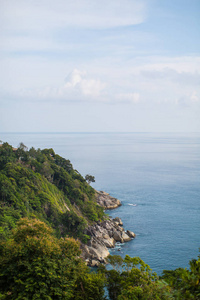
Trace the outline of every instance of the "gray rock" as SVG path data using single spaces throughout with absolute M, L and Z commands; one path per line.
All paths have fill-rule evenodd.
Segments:
M 102 191 L 96 191 L 96 200 L 99 205 L 105 209 L 114 209 L 120 206 L 121 206 L 121 203 L 119 199 L 118 201 L 118 199 L 111 196 L 107 193 Z
M 122 237 L 122 236 L 121 232 L 117 231 L 114 231 L 113 236 L 113 237 L 116 242 L 120 242 L 123 243 L 124 241 Z
M 88 241 L 87 245 L 81 244 L 82 256 L 86 263 L 90 266 L 97 266 L 101 263 L 104 263 L 106 258 L 109 254 L 108 248 L 114 248 L 116 241 L 121 243 L 126 242 L 131 240 L 131 238 L 136 237 L 134 233 L 130 231 L 125 232 L 122 226 L 123 224 L 121 219 L 117 217 L 114 219 L 110 218 L 102 222 L 98 222 L 93 225 L 88 227 L 85 233 L 90 236 L 90 240 Z M 112 197 L 107 193 L 101 191 L 101 192 L 96 191 L 97 203 L 106 209 L 112 209 L 117 207 L 121 205 L 120 201 L 117 199 Z
M 109 252 L 106 246 L 100 243 L 96 242 L 93 241 L 92 245 L 88 246 L 90 245 L 81 244 L 82 255 L 81 253 L 82 258 L 88 263 L 89 266 L 91 264 L 91 260 L 95 260 L 101 262 L 109 255 Z
M 121 226 L 123 226 L 123 224 L 122 220 L 118 217 L 117 217 L 113 219 L 114 222 Z
M 124 232 L 122 232 L 122 238 L 124 242 L 127 242 L 131 240 L 131 238 Z
M 136 236 L 134 232 L 127 230 L 126 232 L 129 237 L 131 238 L 135 238 L 135 236 Z
M 114 238 L 111 238 L 107 239 L 103 239 L 102 242 L 107 248 L 114 248 L 115 244 L 115 242 Z
M 98 260 L 91 260 L 90 265 L 92 267 L 98 267 L 100 263 Z

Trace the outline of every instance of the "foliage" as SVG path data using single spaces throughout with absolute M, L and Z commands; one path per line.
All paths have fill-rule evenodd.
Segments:
M 158 279 L 156 274 L 151 271 L 150 267 L 146 264 L 138 257 L 131 258 L 128 255 L 123 259 L 117 255 L 115 256 L 109 256 L 108 260 L 110 264 L 115 268 L 111 270 L 104 270 L 105 275 L 107 279 L 107 285 L 109 296 L 111 300 L 126 300 L 130 299 L 133 300 L 142 299 L 146 300 L 147 299 L 151 300 L 158 299 L 171 299 L 170 292 L 170 288 L 166 285 L 161 283 Z
M 104 288 L 106 280 L 105 275 L 100 273 L 96 273 L 92 272 L 94 273 L 87 273 L 80 276 L 78 280 L 78 284 L 75 289 L 74 293 L 73 300 L 102 300 L 106 299 L 104 295 Z
M 3 143 L 3 144 L 0 148 L 0 169 L 2 169 L 6 164 L 7 163 L 12 161 L 12 162 L 16 161 L 16 156 L 14 152 L 13 151 L 12 146 L 11 146 L 7 143 Z
M 186 269 L 180 268 L 173 270 L 164 270 L 161 278 L 167 282 L 173 289 L 173 294 L 176 299 L 200 299 L 200 256 L 199 254 L 198 259 L 192 259 L 189 264 L 190 264 L 190 270 Z
M 8 143 L 4 143 L 0 148 L 0 239 L 6 239 L 9 234 L 9 230 L 15 227 L 16 222 L 22 217 L 36 217 L 55 228 L 57 236 L 65 236 L 66 234 L 77 237 L 86 242 L 87 238 L 84 233 L 84 229 L 91 223 L 95 221 L 102 220 L 105 216 L 102 208 L 96 203 L 95 196 L 95 191 L 85 180 L 78 171 L 74 170 L 70 161 L 56 154 L 53 149 L 34 149 L 33 147 L 28 151 L 27 147 L 21 142 L 17 150 L 12 148 Z
M 85 177 L 85 179 L 88 183 L 89 185 L 91 182 L 95 182 L 95 177 L 91 175 L 87 174 Z
M 72 299 L 77 279 L 82 273 L 86 273 L 86 268 L 79 256 L 80 252 L 78 243 L 73 238 L 65 238 L 57 239 L 52 234 L 52 229 L 47 226 L 42 222 L 38 220 L 21 219 L 16 229 L 12 231 L 12 238 L 8 241 L 1 242 L 0 247 L 0 280 L 1 292 L 4 297 L 2 299 L 61 299 Z

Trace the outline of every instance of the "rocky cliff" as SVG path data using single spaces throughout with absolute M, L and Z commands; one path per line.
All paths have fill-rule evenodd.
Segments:
M 122 205 L 121 204 L 120 200 L 118 200 L 118 199 L 111 196 L 107 193 L 103 191 L 96 191 L 96 200 L 99 205 L 107 210 L 108 209 L 114 209 Z
M 89 266 L 97 266 L 101 263 L 106 263 L 106 258 L 109 254 L 108 248 L 114 248 L 117 241 L 121 243 L 130 241 L 131 239 L 135 237 L 134 233 L 130 231 L 125 231 L 121 219 L 117 217 L 113 219 L 109 217 L 109 219 L 102 222 L 98 222 L 95 224 L 87 228 L 86 233 L 90 238 L 89 242 L 86 245 L 84 244 L 81 245 L 82 253 L 83 258 Z M 97 201 L 99 204 L 101 206 L 108 209 L 112 209 L 117 207 L 121 205 L 121 202 L 117 199 L 112 197 L 108 194 L 104 192 L 97 192 Z

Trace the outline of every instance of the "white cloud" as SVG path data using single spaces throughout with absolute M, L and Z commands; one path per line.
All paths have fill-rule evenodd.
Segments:
M 32 89 L 26 88 L 15 92 L 15 95 L 24 99 L 37 99 L 41 101 L 48 101 L 52 100 L 68 102 L 69 101 L 101 101 L 101 94 L 104 89 L 106 84 L 97 79 L 89 77 L 85 71 L 81 71 L 75 68 L 67 77 L 66 81 L 63 85 L 57 86 L 49 86 L 38 88 Z
M 195 85 L 199 86 L 200 84 L 200 73 L 196 71 L 194 72 L 179 72 L 174 69 L 168 68 L 163 68 L 165 69 L 157 70 L 147 70 L 141 71 L 141 73 L 143 76 L 152 80 L 158 80 L 163 81 L 163 80 L 167 81 L 168 80 L 173 82 L 177 84 L 191 85 Z
M 1 50 L 8 55 L 14 52 L 30 52 L 29 55 L 35 51 L 36 56 L 38 52 L 64 53 L 80 49 L 81 56 L 81 48 L 87 49 L 88 43 L 87 39 L 81 40 L 79 30 L 102 29 L 133 25 L 142 23 L 145 19 L 146 9 L 146 0 L 136 1 L 138 0 L 103 0 L 99 1 L 95 0 L 43 0 L 39 1 L 25 0 L 0 0 L 0 42 Z M 110 47 L 109 43 L 114 42 L 110 35 L 107 40 L 99 40 L 98 48 L 103 51 L 102 46 Z M 95 46 L 93 43 L 93 38 L 89 36 L 90 51 L 95 51 Z M 135 41 L 138 38 L 139 34 L 134 34 Z M 124 37 L 123 33 L 119 40 L 121 41 Z M 114 43 L 118 43 L 117 39 Z
M 184 99 L 184 102 L 191 106 L 195 105 L 200 97 L 200 85 L 198 85 L 200 70 L 200 61 L 198 57 L 166 58 L 165 56 L 162 60 L 155 57 L 153 58 L 142 58 L 122 62 L 115 59 L 109 59 L 105 58 L 93 60 L 83 63 L 79 63 L 78 68 L 75 68 L 75 62 L 52 61 L 32 58 L 28 58 L 25 60 L 14 60 L 9 64 L 10 72 L 3 71 L 0 80 L 1 90 L 8 94 L 8 98 L 11 94 L 19 100 L 40 101 L 59 101 L 63 103 L 80 101 L 83 102 L 91 102 L 118 103 L 122 104 L 131 103 L 158 103 L 156 104 L 169 103 L 174 104 L 181 103 L 178 99 Z M 63 79 L 66 75 L 66 70 L 73 70 L 67 77 L 64 83 Z M 2 70 L 8 69 L 8 63 L 2 64 Z M 170 68 L 166 68 L 169 63 Z M 2 95 L 2 102 L 4 97 Z
M 199 102 L 200 101 L 200 97 L 198 96 L 196 91 L 193 91 L 190 97 L 190 101 L 193 102 Z
M 67 26 L 74 26 L 91 28 L 104 28 L 139 24 L 143 22 L 145 18 L 145 8 L 146 10 L 145 0 L 138 1 L 134 0 L 100 0 L 102 1 L 94 0 L 60 0 L 56 1 L 52 0 L 31 1 L 23 0 L 1 0 L 1 22 L 5 30 L 16 30 L 33 31 L 59 28 Z
M 129 62 L 127 77 L 123 77 L 123 85 L 128 89 L 137 90 L 141 97 L 142 101 L 160 103 L 171 103 L 176 104 L 181 102 L 176 99 L 184 99 L 184 103 L 191 105 L 195 104 L 198 101 L 200 93 L 200 57 L 191 57 L 145 57 L 144 59 L 140 58 L 136 63 L 133 61 Z
M 177 98 L 175 102 L 176 102 L 176 104 L 181 106 L 184 107 L 190 107 L 192 106 L 197 107 L 197 105 L 200 101 L 200 92 L 198 95 L 198 92 L 194 91 L 189 91 L 189 92 L 184 94 L 183 92 L 182 95 L 178 98 Z
M 116 96 L 116 100 L 121 102 L 138 103 L 140 100 L 140 94 L 135 92 L 136 93 L 121 93 L 117 95 Z
M 124 92 L 116 94 L 117 93 L 112 93 L 112 83 L 110 82 L 106 84 L 98 79 L 89 77 L 87 73 L 78 69 L 74 69 L 67 77 L 65 81 L 65 84 L 58 87 L 53 88 L 49 87 L 43 88 L 37 91 L 37 95 L 38 95 L 40 99 L 46 100 L 55 99 L 65 101 L 83 101 L 81 102 L 95 101 L 107 103 L 138 103 L 140 100 L 140 94 L 136 92 L 131 92 L 127 93 Z
M 136 68 L 136 70 L 138 73 L 142 71 L 150 72 L 153 71 L 162 72 L 168 70 L 175 71 L 178 73 L 183 73 L 181 72 L 189 73 L 187 72 L 192 73 L 199 72 L 200 70 L 200 56 L 196 55 L 197 56 L 179 56 L 178 57 L 174 56 L 151 56 L 139 57 L 138 59 L 139 63 Z
M 77 69 L 74 69 L 68 76 L 66 79 L 65 87 L 67 88 L 71 88 L 77 86 L 82 80 L 82 76 L 85 76 L 86 74 L 86 72 L 81 71 Z
M 89 78 L 86 76 L 86 72 L 81 71 L 75 68 L 68 78 L 68 80 L 65 84 L 63 88 L 61 88 L 61 90 L 66 91 L 75 90 L 79 90 L 83 96 L 96 97 L 100 96 L 101 92 L 105 87 L 105 84 L 100 81 L 100 80 Z

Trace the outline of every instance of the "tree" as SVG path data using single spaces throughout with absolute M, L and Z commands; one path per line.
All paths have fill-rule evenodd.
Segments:
M 16 153 L 16 154 L 18 158 L 19 159 L 26 162 L 28 161 L 29 155 L 27 146 L 26 146 L 21 142 L 18 147 Z
M 12 146 L 11 146 L 7 143 L 3 143 L 1 147 L 0 148 L 0 169 L 3 169 L 6 165 L 8 162 L 12 162 L 16 161 L 16 158 L 14 153 L 13 150 Z
M 29 220 L 25 218 L 20 220 L 17 227 L 13 232 L 12 238 L 6 242 L 0 242 L 0 291 L 3 295 L 4 299 L 11 299 L 15 300 L 24 299 L 57 299 L 72 299 L 74 288 L 77 278 L 86 272 L 86 268 L 79 256 L 80 255 L 79 244 L 72 238 L 67 238 L 57 239 L 52 234 L 52 229 L 37 219 Z
M 91 175 L 87 174 L 85 177 L 85 179 L 88 183 L 89 185 L 91 182 L 95 182 L 95 177 Z
M 171 299 L 170 288 L 165 284 L 159 281 L 155 273 L 152 273 L 150 267 L 146 264 L 138 257 L 134 257 L 132 258 L 127 255 L 123 260 L 117 256 L 109 257 L 109 261 L 114 268 L 115 266 L 115 270 L 104 270 L 107 280 L 107 285 L 109 296 L 111 300 L 147 300 L 162 299 L 164 300 Z
M 104 288 L 106 279 L 104 275 L 105 274 L 97 273 L 89 273 L 85 274 L 79 278 L 77 286 L 74 293 L 73 300 L 104 300 L 108 299 L 104 297 Z
M 173 289 L 173 294 L 176 300 L 177 299 L 200 299 L 200 256 L 199 254 L 198 259 L 192 259 L 189 263 L 190 267 L 189 271 L 188 269 L 179 268 L 174 270 L 164 270 L 161 278 L 167 282 Z
M 20 149 L 24 151 L 28 151 L 28 147 L 22 142 L 21 142 L 18 147 L 18 149 Z
M 42 167 L 40 173 L 46 177 L 51 183 L 52 181 L 52 177 L 54 172 L 51 167 L 49 162 L 47 161 L 45 161 L 42 165 Z

